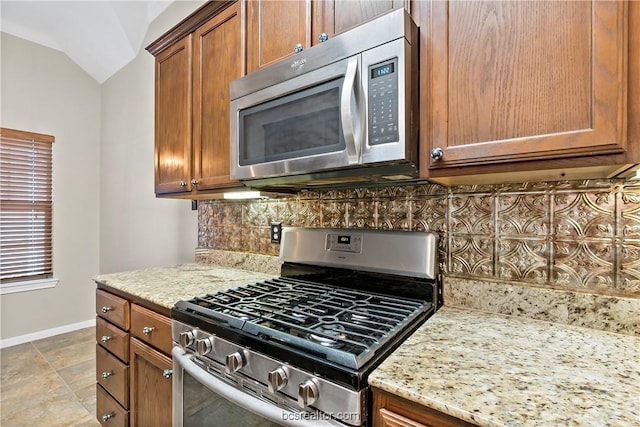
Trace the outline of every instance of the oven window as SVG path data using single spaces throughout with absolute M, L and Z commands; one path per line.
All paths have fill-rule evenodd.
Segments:
M 232 403 L 207 388 L 201 384 L 185 371 L 183 371 L 183 423 L 184 427 L 200 427 L 205 426 L 228 427 L 277 427 L 278 425 Z
M 240 111 L 239 116 L 240 123 L 239 136 L 239 163 L 244 166 L 301 157 L 340 151 L 346 148 L 341 129 L 340 108 L 340 96 L 342 79 L 337 79 Z

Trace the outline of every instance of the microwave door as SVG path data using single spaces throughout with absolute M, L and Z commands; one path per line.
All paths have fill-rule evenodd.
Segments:
M 231 162 L 233 179 L 252 179 L 301 174 L 359 164 L 361 154 L 359 148 L 362 144 L 361 109 L 357 101 L 361 98 L 360 78 L 360 56 L 354 56 L 237 99 L 231 102 L 232 138 Z

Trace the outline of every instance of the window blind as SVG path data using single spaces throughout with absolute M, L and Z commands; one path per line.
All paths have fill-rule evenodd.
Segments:
M 0 283 L 6 282 L 48 278 L 52 277 L 52 147 L 54 140 L 53 136 L 2 128 L 0 132 Z

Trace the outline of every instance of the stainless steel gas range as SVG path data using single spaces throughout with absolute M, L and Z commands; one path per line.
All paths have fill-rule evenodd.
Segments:
M 440 288 L 437 278 L 437 239 L 435 234 L 402 231 L 284 228 L 280 254 L 284 262 L 280 277 L 180 302 L 172 309 L 174 426 L 269 426 L 273 425 L 314 426 L 324 425 L 355 426 L 370 425 L 370 392 L 366 378 L 392 351 L 436 311 L 440 303 Z

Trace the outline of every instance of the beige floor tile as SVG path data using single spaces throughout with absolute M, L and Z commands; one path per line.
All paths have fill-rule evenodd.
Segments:
M 95 371 L 95 328 L 87 328 L 82 330 L 0 350 L 0 423 L 1 427 L 46 426 L 99 426 L 96 416 Z
M 93 383 L 83 388 L 75 392 L 75 393 L 79 400 L 86 409 L 95 417 L 96 411 L 96 389 L 95 378 Z M 90 372 L 95 376 L 94 369 Z
M 35 341 L 33 341 L 33 345 L 43 354 L 54 349 L 60 349 L 64 347 L 76 345 L 83 342 L 95 342 L 95 328 L 91 327 L 78 330 Z
M 31 387 L 38 382 L 40 377 L 51 373 L 52 372 L 49 364 L 31 343 L 28 343 L 3 349 L 0 352 L 0 399 L 4 399 Z
M 96 379 L 95 372 L 96 366 L 95 357 L 74 365 L 59 369 L 56 371 L 73 392 L 76 392 L 90 385 L 95 386 Z
M 60 348 L 52 348 L 46 351 L 40 351 L 46 360 L 50 363 L 53 368 L 57 370 L 90 360 L 95 360 L 95 341 L 90 342 L 81 342 Z

